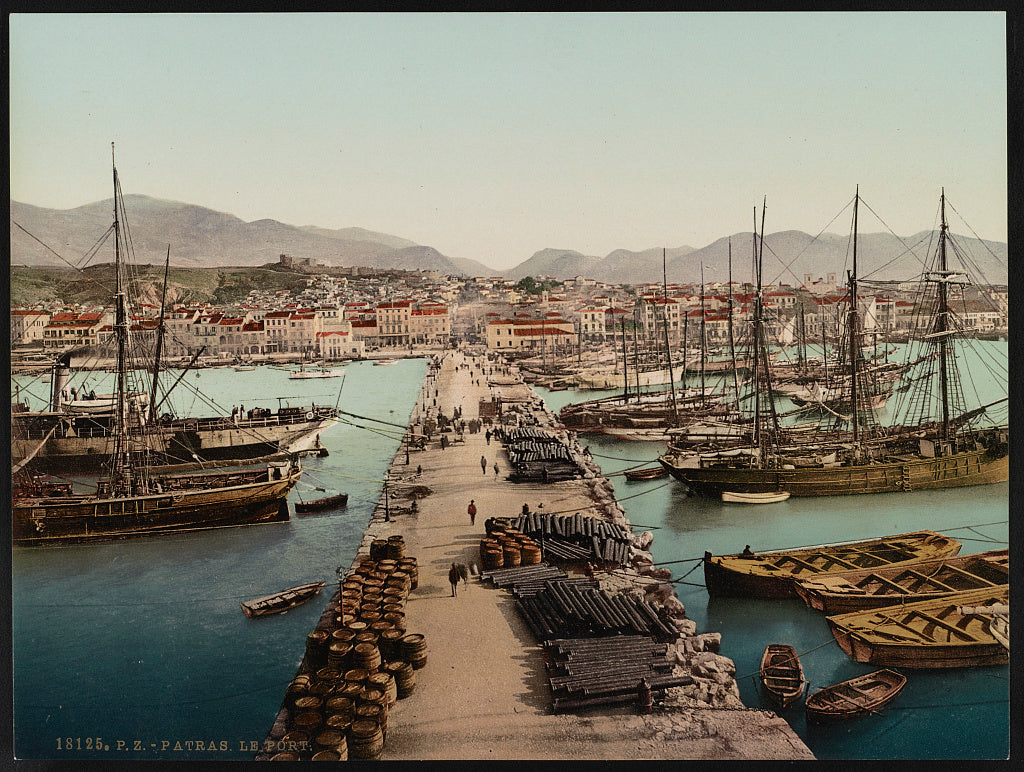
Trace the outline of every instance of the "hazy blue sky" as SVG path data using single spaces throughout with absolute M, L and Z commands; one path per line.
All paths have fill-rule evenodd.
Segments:
M 698 246 L 751 227 L 754 207 L 767 195 L 767 232 L 797 228 L 816 235 L 848 203 L 858 183 L 864 200 L 900 236 L 933 227 L 940 188 L 981 237 L 1006 240 L 1006 98 L 1004 14 L 974 13 L 469 14 L 15 15 L 10 18 L 11 198 L 45 207 L 70 208 L 110 197 L 110 141 L 114 141 L 124 191 L 193 203 L 252 220 L 270 218 L 295 225 L 354 226 L 390 233 L 498 268 L 511 267 L 547 246 L 602 256 L 617 248 Z M 865 231 L 886 230 L 880 223 L 864 217 Z M 846 215 L 827 230 L 847 233 Z

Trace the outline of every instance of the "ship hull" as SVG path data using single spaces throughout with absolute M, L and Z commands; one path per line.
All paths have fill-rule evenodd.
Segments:
M 244 420 L 236 424 L 227 419 L 205 419 L 189 421 L 176 421 L 169 425 L 160 424 L 148 427 L 140 434 L 129 435 L 133 452 L 149 454 L 153 463 L 194 463 L 197 458 L 206 461 L 244 460 L 308 449 L 315 441 L 315 437 L 333 425 L 333 418 L 320 414 L 311 419 L 294 422 L 279 421 L 275 418 Z M 107 460 L 114 440 L 107 428 L 96 426 L 81 427 L 79 420 L 76 424 L 63 434 L 54 433 L 38 447 L 45 433 L 39 429 L 15 433 L 12 443 L 12 461 L 16 463 L 36 451 L 32 464 L 37 471 L 51 473 L 73 471 L 84 473 L 99 471 Z
M 959 453 L 939 458 L 927 458 L 853 466 L 764 470 L 755 468 L 714 467 L 702 468 L 680 468 L 663 458 L 659 460 L 675 478 L 700 495 L 719 497 L 725 491 L 748 493 L 789 492 L 791 496 L 800 497 L 885 493 L 957 487 L 1004 482 L 1009 478 L 1009 459 L 1006 455 L 995 458 L 986 450 Z
M 855 661 L 885 667 L 896 667 L 912 669 L 938 669 L 981 666 L 1006 665 L 1009 661 L 1009 652 L 997 642 L 965 645 L 929 645 L 895 644 L 869 640 L 857 634 L 852 634 L 829 619 L 829 626 L 841 649 Z
M 48 546 L 103 540 L 112 540 L 255 523 L 288 520 L 287 495 L 302 474 L 299 469 L 275 479 L 268 473 L 265 480 L 220 488 L 202 488 L 120 498 L 107 498 L 80 496 L 19 501 L 13 505 L 13 543 L 17 546 Z

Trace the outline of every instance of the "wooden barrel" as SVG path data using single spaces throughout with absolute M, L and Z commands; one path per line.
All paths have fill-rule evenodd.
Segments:
M 395 612 L 404 613 L 404 603 L 400 602 L 388 602 L 389 598 L 385 598 L 385 602 L 382 606 L 382 610 L 384 614 Z
M 352 643 L 357 633 L 346 628 L 343 628 L 332 631 L 331 638 L 332 642 L 341 643 Z
M 386 559 L 378 561 L 378 566 L 379 570 L 385 573 L 389 573 L 395 570 L 398 565 L 398 561 L 394 559 Z
M 355 699 L 351 697 L 335 694 L 331 695 L 324 705 L 324 711 L 328 718 L 338 715 L 352 717 L 355 705 Z
M 505 546 L 503 550 L 504 567 L 515 567 L 521 565 L 521 552 L 517 547 Z
M 354 718 L 354 704 L 351 712 L 347 714 L 339 713 L 331 714 L 326 717 L 324 727 L 334 729 L 342 732 L 346 734 Z
M 362 577 L 357 574 L 352 574 L 341 584 L 343 596 L 346 591 L 352 591 L 360 593 L 362 592 Z
M 334 751 L 340 753 L 343 748 L 347 751 L 347 744 L 345 734 L 341 731 L 334 729 L 326 729 L 314 737 L 312 749 L 315 753 L 322 751 Z
M 345 629 L 356 635 L 365 631 L 369 625 L 361 620 L 356 620 L 346 625 Z
M 388 716 L 386 704 L 383 702 L 365 702 L 356 706 L 354 723 L 360 720 L 373 720 L 380 726 L 383 735 L 386 737 Z
M 328 667 L 342 671 L 351 666 L 351 660 L 352 644 L 340 642 L 330 644 L 326 662 Z
M 307 692 L 309 696 L 319 697 L 322 701 L 326 700 L 328 694 L 332 691 L 334 686 L 333 684 L 317 680 L 314 680 L 310 685 Z
M 381 599 L 382 603 L 382 607 L 385 612 L 388 605 L 397 605 L 401 608 L 404 607 L 408 592 L 395 587 L 385 589 Z
M 404 630 L 395 628 L 382 632 L 378 644 L 381 653 L 382 659 L 390 662 L 401 658 L 402 654 L 400 646 L 400 642 L 405 633 Z
M 422 634 L 416 633 L 405 634 L 401 641 L 403 659 L 411 664 L 414 669 L 420 669 L 426 664 L 427 652 L 427 648 L 425 638 Z
M 372 623 L 369 631 L 377 635 L 378 637 L 378 646 L 379 644 L 379 636 L 385 632 L 394 628 L 393 622 L 388 620 L 382 616 L 379 620 Z
M 378 605 L 375 604 L 368 609 L 364 606 L 360 611 L 359 618 L 363 621 L 369 624 L 371 628 L 382 616 Z
M 299 761 L 300 757 L 297 752 L 283 751 L 273 755 L 270 759 L 270 761 Z
M 306 711 L 320 711 L 324 701 L 323 699 L 317 696 L 306 695 L 296 699 L 294 705 L 298 714 Z
M 386 554 L 387 558 L 397 561 L 405 557 L 405 546 L 404 539 L 400 536 L 396 537 L 390 537 L 386 549 Z
M 306 710 L 308 711 L 299 712 L 292 718 L 292 725 L 294 729 L 303 732 L 308 736 L 312 736 L 320 729 L 323 724 L 323 716 L 320 711 Z
M 381 657 L 379 649 L 376 645 L 369 643 L 359 643 L 353 648 L 352 657 L 352 662 L 355 667 L 364 669 L 371 672 L 376 670 L 381 664 Z
M 286 690 L 286 703 L 293 708 L 295 700 L 308 694 L 308 690 L 311 678 L 307 675 L 301 675 L 292 680 Z
M 394 676 L 386 670 L 372 674 L 367 680 L 367 685 L 383 691 L 386 697 L 388 708 L 397 701 L 397 686 Z
M 387 550 L 388 542 L 383 539 L 375 539 L 371 541 L 369 552 L 370 558 L 375 561 L 385 558 L 387 558 Z
M 523 545 L 521 552 L 521 564 L 526 565 L 533 565 L 541 563 L 541 551 L 539 547 L 535 545 Z
M 363 592 L 361 584 L 359 588 L 345 589 L 341 590 L 340 599 L 342 602 L 348 599 L 357 601 L 361 600 Z
M 277 751 L 298 753 L 308 751 L 310 746 L 309 736 L 305 731 L 294 730 L 285 734 L 277 743 L 275 747 Z
M 306 645 L 306 655 L 309 661 L 315 666 L 325 664 L 327 655 L 327 648 L 329 641 L 330 634 L 325 630 L 321 629 L 316 629 L 307 634 Z
M 343 679 L 348 683 L 352 683 L 359 684 L 361 688 L 365 683 L 370 674 L 369 670 L 362 668 L 353 668 L 346 672 Z
M 499 549 L 488 549 L 482 557 L 483 568 L 490 570 L 504 567 L 504 558 L 503 551 Z
M 353 643 L 355 645 L 362 643 L 367 643 L 376 645 L 379 637 L 377 633 L 371 630 L 367 630 L 357 635 Z
M 383 733 L 381 727 L 376 721 L 369 719 L 360 719 L 353 722 L 349 729 L 348 736 L 348 748 L 350 757 L 358 759 L 379 759 L 383 749 Z
M 388 662 L 384 670 L 393 676 L 396 682 L 397 698 L 402 699 L 412 694 L 415 688 L 415 676 L 413 667 L 407 662 L 403 660 Z
M 363 688 L 363 682 L 352 682 L 346 681 L 336 687 L 334 691 L 335 695 L 346 697 L 350 699 L 354 702 Z
M 347 760 L 347 744 L 344 756 L 339 751 L 331 749 L 318 751 L 311 758 L 312 761 L 336 761 Z
M 415 590 L 418 585 L 418 566 L 415 558 L 406 558 L 399 561 L 399 567 L 410 575 L 411 589 Z
M 384 613 L 381 621 L 388 624 L 391 629 L 405 630 L 406 625 L 405 614 L 403 611 L 388 611 Z

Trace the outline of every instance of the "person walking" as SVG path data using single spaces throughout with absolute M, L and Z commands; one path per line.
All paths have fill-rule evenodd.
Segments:
M 482 455 L 480 461 L 483 475 L 486 475 L 487 469 L 487 462 L 486 457 Z
M 494 473 L 495 477 L 495 479 L 497 479 L 499 474 L 499 467 L 496 461 L 493 466 Z
M 491 437 L 491 431 L 488 429 L 485 434 L 486 442 L 487 445 L 489 445 Z
M 470 518 L 471 525 L 475 525 L 475 517 L 477 513 L 477 509 L 475 505 L 475 500 L 471 500 L 467 508 L 467 512 Z
M 448 574 L 448 578 L 451 585 L 451 597 L 457 597 L 457 585 L 460 578 L 460 574 L 455 563 L 452 563 Z

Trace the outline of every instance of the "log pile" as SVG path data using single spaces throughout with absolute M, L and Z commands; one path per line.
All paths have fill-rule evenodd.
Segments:
M 672 675 L 674 657 L 668 656 L 668 646 L 645 636 L 618 636 L 609 638 L 557 639 L 545 643 L 545 652 L 550 661 L 546 666 L 553 697 L 554 712 L 564 712 L 595 705 L 642 701 L 639 688 L 641 679 L 645 679 L 652 693 L 671 687 L 693 684 L 693 678 L 688 675 Z
M 504 430 L 501 434 L 513 471 L 508 478 L 513 482 L 534 481 L 553 482 L 572 479 L 582 476 L 583 472 L 570 450 L 563 440 L 554 433 L 533 427 L 520 427 Z
M 545 558 L 572 561 L 592 560 L 601 563 L 628 564 L 630 559 L 631 536 L 629 531 L 611 523 L 578 513 L 570 516 L 534 512 L 526 515 L 521 515 L 511 522 L 515 529 L 529 536 L 542 547 Z
M 625 635 L 646 635 L 662 641 L 676 640 L 679 631 L 659 617 L 654 607 L 645 600 L 632 595 L 608 592 L 595 587 L 554 579 L 545 581 L 543 587 L 516 599 L 517 609 L 539 641 L 562 637 L 595 637 Z

